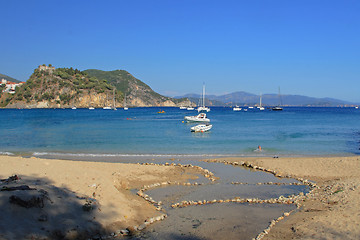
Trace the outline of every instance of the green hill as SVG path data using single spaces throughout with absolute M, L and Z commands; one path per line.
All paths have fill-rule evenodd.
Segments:
M 100 108 L 106 106 L 113 106 L 113 99 L 116 107 L 122 107 L 124 102 L 125 95 L 127 106 L 134 107 L 163 106 L 187 106 L 192 103 L 187 99 L 174 99 L 160 95 L 152 90 L 148 85 L 132 76 L 131 74 L 123 70 L 108 71 L 94 70 L 94 69 L 83 71 L 71 68 L 56 68 L 52 66 L 41 65 L 37 68 L 26 82 L 20 87 L 16 88 L 15 94 L 5 93 L 0 96 L 0 107 L 15 108 L 53 108 L 76 107 L 85 108 L 90 107 Z
M 101 107 L 105 105 L 109 105 L 111 101 L 105 96 L 112 96 L 114 87 L 109 84 L 104 80 L 100 80 L 76 69 L 70 68 L 58 68 L 56 69 L 50 66 L 48 67 L 43 65 L 42 67 L 49 68 L 42 71 L 39 66 L 25 83 L 17 89 L 15 95 L 7 94 L 6 98 L 1 101 L 2 106 L 13 107 L 42 107 L 69 107 L 73 106 L 82 107 L 87 107 L 91 105 L 94 107 Z M 122 100 L 121 95 L 118 94 L 116 97 L 117 101 Z
M 90 76 L 92 76 L 102 80 L 106 80 L 110 84 L 114 86 L 126 96 L 126 102 L 131 106 L 168 106 L 187 105 L 191 103 L 186 99 L 175 99 L 168 97 L 163 96 L 159 94 L 154 91 L 146 84 L 133 76 L 128 72 L 124 70 L 105 71 L 93 69 L 83 71 Z
M 9 81 L 17 83 L 22 82 L 18 80 L 3 74 L 0 74 L 0 82 L 1 80 L 1 79 L 5 79 Z

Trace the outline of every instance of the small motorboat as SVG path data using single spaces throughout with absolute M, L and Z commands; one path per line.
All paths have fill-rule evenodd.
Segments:
M 193 127 L 190 128 L 191 132 L 204 132 L 209 131 L 212 127 L 212 125 L 210 124 L 201 124 L 197 125 Z
M 271 109 L 274 111 L 281 111 L 284 109 L 279 106 L 276 106 Z
M 201 113 L 196 116 L 185 116 L 184 119 L 189 122 L 210 122 L 210 119 L 208 119 L 205 113 Z

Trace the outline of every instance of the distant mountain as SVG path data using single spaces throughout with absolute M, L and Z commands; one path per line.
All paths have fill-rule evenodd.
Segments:
M 152 90 L 148 85 L 133 76 L 128 72 L 124 70 L 105 71 L 93 69 L 83 71 L 90 76 L 95 77 L 98 79 L 103 80 L 112 85 L 123 94 L 124 98 L 126 94 L 126 101 L 127 105 L 132 106 L 188 106 L 192 103 L 188 99 L 184 98 L 177 99 L 164 96 L 161 95 Z
M 5 79 L 9 81 L 17 83 L 22 82 L 18 80 L 3 74 L 0 74 L 0 81 L 3 79 Z
M 279 98 L 279 94 L 263 94 L 262 97 L 262 106 L 273 106 L 277 105 L 290 106 L 335 106 L 354 105 L 358 105 L 355 103 L 350 102 L 332 98 L 317 98 L 298 95 L 281 95 Z M 218 96 L 212 95 L 206 95 L 207 105 L 220 106 L 235 106 L 233 105 L 248 106 L 259 105 L 260 101 L 260 95 L 257 95 L 241 91 L 223 95 Z M 179 96 L 179 98 L 183 97 L 187 97 L 196 104 L 201 95 L 195 94 L 187 94 L 183 96 Z

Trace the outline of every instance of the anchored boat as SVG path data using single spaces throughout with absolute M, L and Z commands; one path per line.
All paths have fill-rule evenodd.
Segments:
M 212 125 L 210 124 L 201 124 L 197 125 L 193 127 L 190 128 L 191 132 L 204 132 L 209 131 L 212 127 Z
M 210 122 L 210 121 L 209 117 L 208 119 L 205 113 L 201 113 L 196 116 L 185 116 L 184 119 L 189 122 Z
M 210 110 L 210 108 L 205 106 L 205 84 L 203 84 L 203 88 L 202 97 L 200 100 L 200 105 L 197 109 L 198 112 L 209 112 Z

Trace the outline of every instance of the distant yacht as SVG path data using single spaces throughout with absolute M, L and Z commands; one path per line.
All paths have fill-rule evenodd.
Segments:
M 276 106 L 271 109 L 274 111 L 282 111 L 283 109 L 283 108 L 279 106 Z
M 103 109 L 106 110 L 110 110 L 113 109 L 109 106 L 104 106 Z M 106 94 L 106 103 L 108 100 L 108 94 Z M 105 104 L 104 103 L 104 105 L 105 105 Z
M 187 107 L 186 109 L 192 111 L 190 110 L 194 110 L 194 107 Z
M 279 105 L 272 108 L 273 111 L 282 111 L 283 109 L 283 108 L 279 106 L 282 105 L 281 96 L 280 92 L 280 88 L 279 86 L 278 93 L 279 101 Z
M 261 111 L 265 109 L 266 108 L 262 107 L 262 94 L 260 94 L 260 103 L 258 107 L 257 108 Z
M 233 109 L 233 111 L 241 111 L 243 109 L 238 106 L 235 106 Z
M 122 109 L 127 110 L 128 110 L 128 107 L 126 105 L 126 95 L 125 93 L 124 100 L 124 108 Z
M 116 110 L 115 111 L 117 110 L 116 106 L 115 95 L 115 87 L 113 90 L 113 106 L 112 110 Z
M 205 84 L 203 84 L 203 88 L 202 97 L 200 104 L 200 105 L 197 109 L 198 112 L 209 112 L 210 110 L 210 108 L 206 107 L 205 104 Z

